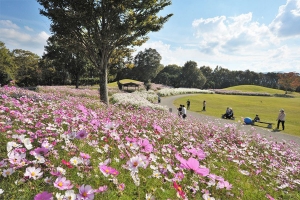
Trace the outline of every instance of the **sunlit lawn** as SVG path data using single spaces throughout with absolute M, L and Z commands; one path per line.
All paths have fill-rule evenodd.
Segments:
M 286 119 L 285 128 L 284 132 L 290 134 L 300 136 L 300 98 L 297 93 L 294 98 L 273 97 L 253 96 L 230 95 L 212 94 L 200 94 L 198 95 L 193 95 L 188 97 L 184 97 L 177 99 L 174 103 L 177 107 L 181 104 L 186 104 L 187 99 L 190 99 L 191 103 L 191 107 L 190 110 L 203 114 L 217 117 L 221 117 L 221 114 L 224 114 L 227 107 L 232 107 L 236 118 L 236 121 L 240 120 L 242 121 L 244 117 L 249 117 L 253 119 L 257 113 L 260 117 L 261 121 L 274 123 L 273 128 L 276 128 L 277 122 L 276 120 L 280 109 L 283 108 L 286 113 Z M 206 106 L 206 112 L 202 112 L 202 104 L 205 99 L 207 103 Z M 265 124 L 256 123 L 257 126 L 264 127 L 268 126 Z M 262 92 L 269 92 L 269 90 L 261 91 Z M 278 90 L 271 91 L 278 93 Z

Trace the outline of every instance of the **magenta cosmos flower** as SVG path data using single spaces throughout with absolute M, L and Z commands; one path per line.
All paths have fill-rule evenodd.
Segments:
M 119 174 L 119 172 L 115 169 L 111 167 L 104 165 L 100 165 L 99 168 L 101 172 L 102 172 L 105 177 L 106 175 L 106 177 L 110 174 L 115 176 Z
M 175 157 L 179 160 L 181 164 L 180 166 L 184 169 L 190 169 L 194 171 L 196 173 L 203 176 L 207 176 L 209 173 L 209 169 L 207 168 L 200 168 L 199 165 L 199 161 L 194 158 L 192 158 L 192 157 L 187 160 L 186 160 L 178 155 L 176 153 Z
M 66 179 L 66 177 L 58 177 L 54 183 L 54 186 L 60 190 L 65 190 L 70 189 L 74 186 L 72 184 L 71 186 L 71 181 Z
M 90 185 L 82 185 L 79 189 L 79 194 L 77 194 L 77 199 L 84 200 L 93 200 L 94 198 L 94 191 Z
M 141 151 L 146 153 L 150 153 L 154 150 L 153 149 L 152 143 L 151 145 L 148 139 L 140 139 L 138 143 L 142 148 L 141 147 Z
M 52 194 L 47 192 L 48 191 L 44 191 L 44 192 L 37 194 L 34 198 L 34 200 L 52 200 L 53 198 Z
M 79 131 L 76 135 L 77 140 L 78 139 L 82 139 L 86 138 L 88 134 L 85 130 L 83 130 Z

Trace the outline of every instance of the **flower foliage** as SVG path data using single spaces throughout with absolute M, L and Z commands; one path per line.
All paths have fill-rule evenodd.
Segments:
M 158 94 L 161 96 L 169 96 L 183 94 L 202 93 L 203 94 L 213 94 L 214 92 L 214 91 L 198 89 L 194 88 L 164 88 L 160 90 L 159 89 Z
M 0 140 L 2 145 L 0 149 L 0 165 L 1 183 L 7 180 L 8 184 L 0 185 L 0 198 L 7 199 L 110 199 L 118 198 L 129 199 L 225 199 L 243 199 L 243 178 L 249 184 L 253 180 L 252 187 L 258 187 L 257 194 L 267 198 L 279 197 L 284 193 L 291 195 L 296 195 L 300 188 L 300 165 L 299 146 L 293 143 L 275 142 L 262 137 L 256 132 L 244 133 L 231 124 L 221 127 L 212 122 L 203 123 L 194 118 L 184 120 L 162 109 L 155 109 L 151 106 L 144 105 L 136 107 L 126 103 L 107 107 L 91 98 L 79 96 L 64 96 L 60 94 L 28 91 L 13 87 L 1 87 L 0 92 Z M 269 187 L 265 188 L 257 186 L 262 182 Z M 66 93 L 71 94 L 66 87 Z

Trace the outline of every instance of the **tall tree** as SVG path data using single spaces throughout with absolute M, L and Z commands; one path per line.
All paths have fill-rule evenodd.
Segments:
M 0 85 L 2 85 L 7 84 L 10 80 L 14 79 L 15 71 L 16 71 L 16 67 L 13 61 L 13 58 L 9 50 L 10 49 L 7 49 L 4 43 L 0 41 Z
M 130 46 L 140 45 L 147 41 L 147 34 L 152 31 L 159 31 L 163 25 L 172 15 L 171 13 L 164 17 L 158 17 L 157 14 L 167 6 L 171 4 L 171 0 L 144 0 L 142 1 L 132 0 L 57 0 L 36 0 L 45 8 L 39 12 L 48 18 L 52 21 L 51 26 L 51 30 L 54 34 L 65 35 L 78 41 L 85 54 L 93 64 L 99 70 L 100 78 L 100 100 L 108 105 L 107 77 L 109 60 L 114 50 Z
M 39 84 L 40 74 L 39 66 L 38 65 L 40 57 L 32 52 L 20 49 L 14 49 L 12 52 L 13 57 L 15 63 L 17 67 L 16 79 L 16 83 L 21 86 L 35 86 Z
M 289 89 L 294 90 L 300 85 L 299 73 L 291 72 L 288 73 L 278 74 L 279 79 L 278 80 L 278 84 L 284 88 L 286 92 L 286 95 Z
M 199 68 L 197 68 L 197 63 L 193 61 L 187 61 L 182 68 L 182 73 L 180 77 L 181 86 L 183 87 L 194 88 L 202 88 L 206 81 L 206 79 Z
M 49 38 L 47 42 L 47 46 L 45 46 L 46 53 L 43 57 L 44 59 L 47 58 L 53 61 L 52 63 L 59 73 L 57 76 L 62 77 L 63 83 L 64 85 L 66 80 L 70 75 L 75 83 L 77 89 L 79 86 L 79 78 L 86 72 L 87 68 L 87 60 L 84 55 L 82 51 L 77 48 L 77 42 L 69 38 L 65 37 L 61 38 L 55 35 L 54 35 Z
M 135 79 L 141 81 L 145 83 L 151 82 L 156 76 L 158 74 L 160 66 L 160 62 L 162 58 L 158 52 L 154 49 L 150 48 L 149 49 L 145 49 L 145 51 L 141 51 L 135 56 L 134 61 L 134 65 L 133 72 Z
M 179 82 L 179 76 L 181 75 L 182 69 L 181 67 L 174 64 L 172 65 L 168 65 L 161 70 L 157 75 L 154 80 L 155 84 L 156 83 L 162 84 L 175 87 L 180 87 Z

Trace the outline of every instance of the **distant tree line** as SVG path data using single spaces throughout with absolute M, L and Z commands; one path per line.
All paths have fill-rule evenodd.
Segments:
M 280 89 L 300 92 L 300 81 L 299 74 L 294 72 L 286 73 L 269 72 L 267 73 L 259 73 L 248 70 L 242 71 L 233 71 L 217 66 L 213 69 L 208 66 L 204 66 L 198 67 L 196 62 L 192 61 L 187 61 L 183 66 L 171 65 L 164 66 L 160 63 L 162 58 L 160 54 L 154 49 L 149 48 L 139 52 L 133 57 L 131 51 L 122 51 L 116 54 L 120 56 L 113 56 L 109 63 L 108 83 L 123 79 L 133 79 L 144 82 L 147 85 L 154 83 L 166 85 L 178 88 L 178 87 L 208 89 L 220 89 L 232 86 L 241 85 L 257 85 L 276 89 Z M 13 79 L 17 85 L 23 87 L 27 87 L 41 85 L 75 85 L 77 89 L 81 85 L 93 85 L 99 83 L 99 72 L 95 67 L 80 51 L 76 51 L 76 47 L 71 48 L 69 44 L 68 48 L 59 39 L 53 36 L 48 39 L 45 49 L 46 53 L 41 57 L 29 51 L 18 49 L 10 51 L 6 48 L 4 43 L 0 41 L 0 83 L 2 86 L 9 83 Z

